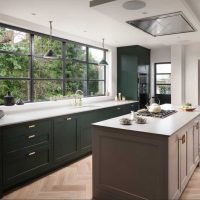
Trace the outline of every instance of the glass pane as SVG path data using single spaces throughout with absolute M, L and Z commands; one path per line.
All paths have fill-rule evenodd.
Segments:
M 74 43 L 69 43 L 71 42 L 67 43 L 66 48 L 66 54 L 68 59 L 75 59 L 83 61 L 86 61 L 86 46 L 79 45 Z
M 89 62 L 92 63 L 99 63 L 103 58 L 104 51 L 102 50 L 97 49 L 93 48 L 89 48 Z
M 104 80 L 104 66 L 92 65 L 90 63 L 88 71 L 89 75 L 89 79 L 92 80 L 92 79 L 95 80 Z
M 61 60 L 55 60 L 39 58 L 34 58 L 34 78 L 62 78 L 62 64 Z
M 159 94 L 171 94 L 171 85 L 156 85 L 156 93 Z
M 66 95 L 69 96 L 74 95 L 77 90 L 79 90 L 83 91 L 84 95 L 85 96 L 86 96 L 87 82 L 85 81 L 68 81 L 66 84 Z
M 62 82 L 60 81 L 56 81 L 50 80 L 52 81 L 41 80 L 39 80 L 34 81 L 34 95 L 35 101 L 40 101 L 51 100 L 51 98 L 57 96 L 61 96 L 62 94 Z
M 55 54 L 57 57 L 61 57 L 62 53 L 61 48 L 61 42 L 57 40 L 50 40 L 50 38 L 49 37 L 45 37 L 37 36 L 35 34 L 34 39 L 34 51 L 35 55 L 40 56 L 42 56 L 43 57 L 49 49 L 52 49 Z
M 76 79 L 80 79 L 84 80 L 87 79 L 87 68 L 86 64 L 84 64 L 77 62 L 72 62 L 68 61 L 67 66 L 66 74 L 67 78 L 72 79 L 70 78 Z
M 27 56 L 17 56 L 13 54 L 5 54 L 1 53 L 0 56 L 0 77 L 28 77 L 29 75 L 28 71 L 29 69 L 29 57 Z
M 104 81 L 89 81 L 88 86 L 88 96 L 91 96 L 104 95 Z
M 156 72 L 159 73 L 171 73 L 171 63 L 167 64 L 156 64 Z
M 170 74 L 168 75 L 156 75 L 156 83 L 159 84 L 170 84 L 171 82 L 171 75 Z
M 14 52 L 18 52 L 22 53 L 27 54 L 30 52 L 30 34 L 28 33 L 23 32 L 10 29 L 2 27 L 0 27 L 0 50 Z
M 29 85 L 29 81 L 25 80 L 1 80 L 0 83 L 0 104 L 4 104 L 4 96 L 8 93 L 6 92 L 11 91 L 12 95 L 15 97 L 15 101 L 16 100 L 20 98 L 24 101 L 28 101 Z

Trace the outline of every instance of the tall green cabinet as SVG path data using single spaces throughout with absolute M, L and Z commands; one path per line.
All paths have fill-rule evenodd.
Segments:
M 121 95 L 126 97 L 126 99 L 133 100 L 139 100 L 140 106 L 140 108 L 143 108 L 148 101 L 150 90 L 150 49 L 145 48 L 141 46 L 135 45 L 134 46 L 130 46 L 122 47 L 117 48 L 117 91 L 119 92 L 123 94 Z

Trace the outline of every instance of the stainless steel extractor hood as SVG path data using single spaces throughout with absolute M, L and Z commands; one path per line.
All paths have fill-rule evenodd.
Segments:
M 166 14 L 140 19 L 135 20 L 127 21 L 127 23 L 135 27 L 140 29 L 149 34 L 156 37 L 157 36 L 161 36 L 175 34 L 184 33 L 193 32 L 196 30 L 184 15 L 181 11 L 180 12 L 170 13 L 171 14 Z
M 99 5 L 107 3 L 114 1 L 117 1 L 115 0 L 91 0 L 90 3 L 90 7 L 98 6 Z

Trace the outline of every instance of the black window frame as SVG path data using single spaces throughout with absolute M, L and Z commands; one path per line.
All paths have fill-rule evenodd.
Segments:
M 157 87 L 155 86 L 160 85 L 169 85 L 171 88 L 171 82 L 170 84 L 166 83 L 161 84 L 157 84 L 157 75 L 171 75 L 171 73 L 157 73 L 157 65 L 162 64 L 171 64 L 171 62 L 157 62 L 159 63 L 155 63 L 154 66 L 154 93 L 155 97 L 157 95 L 171 95 L 171 93 L 169 94 L 157 94 L 157 90 L 156 89 Z
M 0 77 L 0 81 L 3 80 L 28 80 L 29 82 L 29 87 L 28 102 L 37 102 L 35 101 L 34 92 L 34 81 L 40 80 L 41 81 L 46 81 L 44 80 L 53 81 L 61 81 L 62 87 L 62 91 L 61 95 L 65 96 L 67 91 L 66 90 L 66 85 L 68 80 L 66 76 L 66 71 L 67 61 L 68 61 L 66 49 L 67 43 L 72 43 L 86 47 L 86 59 L 85 61 L 76 59 L 71 59 L 75 62 L 79 62 L 85 64 L 87 69 L 87 76 L 85 81 L 87 82 L 86 91 L 86 93 L 84 90 L 84 96 L 86 97 L 90 97 L 90 95 L 88 95 L 88 82 L 89 84 L 88 69 L 90 64 L 97 65 L 98 67 L 98 63 L 90 63 L 89 60 L 89 48 L 91 48 L 98 49 L 103 51 L 103 59 L 106 59 L 106 52 L 109 50 L 98 47 L 78 42 L 54 36 L 52 36 L 52 40 L 57 40 L 61 42 L 61 57 L 56 59 L 61 60 L 62 66 L 62 78 L 34 78 L 34 65 L 33 61 L 35 57 L 36 58 L 46 59 L 48 58 L 43 58 L 42 56 L 34 55 L 34 36 L 49 37 L 49 35 L 42 33 L 22 28 L 2 23 L 0 23 L 0 26 L 6 28 L 30 34 L 30 50 L 28 54 L 26 54 L 15 52 L 4 51 L 0 50 L 0 53 L 7 54 L 13 54 L 17 56 L 28 56 L 29 58 L 29 77 Z M 93 95 L 96 96 L 105 96 L 106 94 L 106 66 L 104 66 L 104 80 L 91 80 L 94 81 L 103 81 L 104 83 L 104 94 L 100 95 Z M 76 81 L 76 79 L 73 80 Z

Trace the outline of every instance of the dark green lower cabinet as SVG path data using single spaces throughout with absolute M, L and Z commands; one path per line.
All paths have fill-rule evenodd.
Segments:
M 49 165 L 50 161 L 50 151 L 48 143 L 45 142 L 34 146 L 32 147 L 26 148 L 22 150 L 6 154 L 5 158 L 4 159 L 4 174 L 3 172 L 4 178 L 4 184 L 8 187 L 21 182 L 21 181 L 31 177 L 47 167 Z
M 106 108 L 58 117 L 52 119 L 48 119 L 24 123 L 11 126 L 1 127 L 0 132 L 0 198 L 3 191 L 7 190 L 35 177 L 37 177 L 62 165 L 70 163 L 71 161 L 81 157 L 91 152 L 92 143 L 91 142 L 91 124 L 100 121 L 130 113 L 131 110 L 137 110 L 137 104 L 135 103 Z
M 60 117 L 56 119 L 54 119 L 54 136 L 53 140 L 54 148 L 54 162 L 64 162 L 68 160 L 77 154 L 78 148 L 77 143 L 78 139 L 77 134 L 77 118 L 74 116 L 67 116 L 65 117 Z
M 101 110 L 99 110 L 97 111 L 86 112 L 81 114 L 80 115 L 78 121 L 78 128 L 80 135 L 80 149 L 81 153 L 86 153 L 91 151 L 91 123 L 98 122 L 101 117 Z

